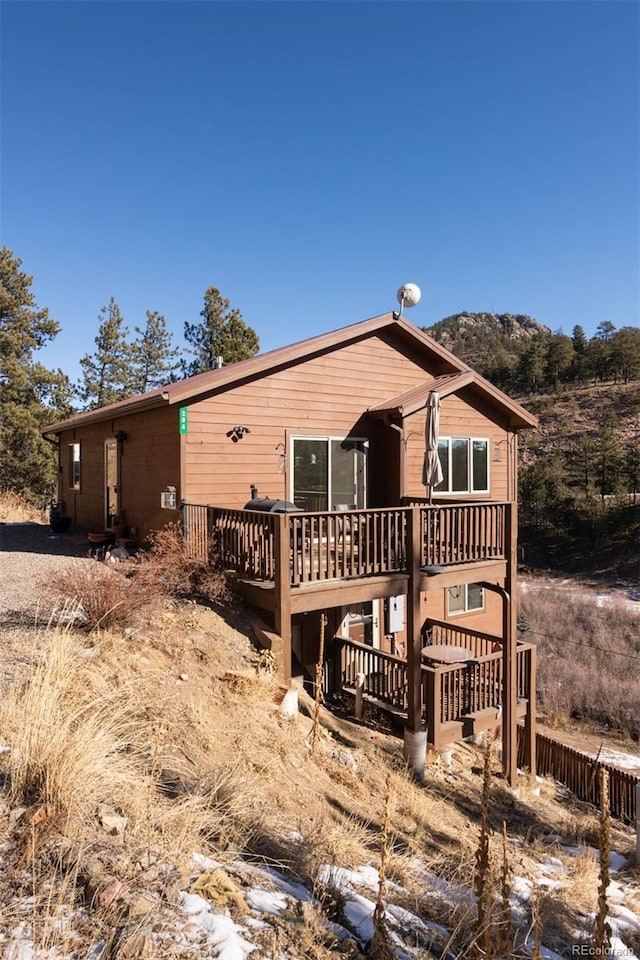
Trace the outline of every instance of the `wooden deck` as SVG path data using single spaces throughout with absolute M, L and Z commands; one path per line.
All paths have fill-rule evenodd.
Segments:
M 489 729 L 496 730 L 501 726 L 503 690 L 503 652 L 500 638 L 457 628 L 446 637 L 469 650 L 469 660 L 452 664 L 430 664 L 426 656 L 421 666 L 422 684 L 422 720 L 427 730 L 429 744 L 439 749 L 454 741 Z M 327 677 L 325 687 L 328 694 L 339 691 L 354 694 L 359 684 L 364 698 L 389 713 L 406 716 L 408 708 L 408 674 L 405 660 L 341 636 L 339 677 Z M 519 643 L 516 650 L 517 670 L 517 718 L 527 717 L 535 680 L 535 649 L 531 644 Z M 447 635 L 449 625 L 436 621 L 428 621 L 430 628 L 441 637 Z
M 283 682 L 290 682 L 293 661 L 292 617 L 297 614 L 401 595 L 407 596 L 407 659 L 340 637 L 339 652 L 327 669 L 327 690 L 355 692 L 406 719 L 407 729 L 427 728 L 429 742 L 436 748 L 483 730 L 503 726 L 503 771 L 512 784 L 517 777 L 516 723 L 524 717 L 529 761 L 535 770 L 535 646 L 516 643 L 515 605 L 511 601 L 515 588 L 515 513 L 512 503 L 419 504 L 364 510 L 276 514 L 188 504 L 182 506 L 185 536 L 192 555 L 207 558 L 213 553 L 225 569 L 235 573 L 239 590 L 252 605 L 274 614 L 275 630 L 283 642 Z M 432 643 L 462 646 L 471 653 L 467 661 L 450 664 L 431 663 L 420 657 L 422 627 L 419 594 L 461 583 L 480 583 L 502 596 L 502 636 L 474 633 L 446 622 L 427 621 Z
M 183 505 L 183 521 L 186 539 L 193 554 L 205 558 L 214 544 L 223 567 L 238 573 L 242 579 L 273 583 L 280 578 L 291 588 L 337 580 L 344 581 L 356 578 L 387 577 L 408 573 L 413 560 L 417 559 L 418 567 L 448 568 L 456 575 L 474 565 L 501 566 L 506 562 L 506 533 L 510 520 L 511 505 L 506 502 L 439 506 L 421 505 L 376 509 L 288 514 L 273 514 L 189 504 Z M 414 529 L 419 529 L 419 557 L 412 558 L 408 533 L 411 513 Z M 425 573 L 425 590 L 433 580 Z M 279 563 L 279 557 L 286 557 L 286 565 Z

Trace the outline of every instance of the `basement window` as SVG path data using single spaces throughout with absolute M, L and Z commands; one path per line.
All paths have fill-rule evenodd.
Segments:
M 79 490 L 81 485 L 81 449 L 79 441 L 69 444 L 69 489 Z
M 447 592 L 448 608 L 448 614 L 452 616 L 484 609 L 484 591 L 482 587 L 477 584 L 471 584 L 463 584 L 450 587 Z

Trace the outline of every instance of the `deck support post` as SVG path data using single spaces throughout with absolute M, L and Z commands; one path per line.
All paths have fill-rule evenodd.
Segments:
M 503 775 L 512 788 L 517 784 L 517 669 L 516 656 L 517 632 L 515 620 L 515 610 L 510 591 L 496 584 L 483 581 L 479 584 L 485 589 L 498 593 L 503 599 L 502 626 L 503 675 L 502 718 L 502 765 Z
M 425 741 L 425 757 L 417 758 L 415 746 L 416 734 L 425 733 L 422 715 L 421 623 L 420 585 L 421 579 L 420 571 L 421 561 L 421 520 L 419 507 L 412 507 L 407 514 L 408 580 L 407 612 L 407 722 L 405 733 L 404 757 L 412 761 L 414 773 L 419 780 L 423 778 L 426 753 Z
M 292 635 L 291 612 L 290 554 L 289 517 L 285 514 L 275 515 L 274 539 L 275 581 L 274 585 L 275 595 L 275 628 L 282 640 L 282 682 L 289 687 L 292 675 Z
M 529 668 L 528 675 L 529 681 L 527 693 L 528 702 L 524 728 L 525 744 L 525 764 L 529 770 L 530 777 L 535 778 L 537 769 L 536 752 L 536 688 L 537 654 L 536 647 L 532 644 L 529 651 Z

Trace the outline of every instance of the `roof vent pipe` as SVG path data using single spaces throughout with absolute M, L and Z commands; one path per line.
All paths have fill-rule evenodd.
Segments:
M 219 369 L 223 367 L 224 360 L 223 356 L 216 356 L 214 359 L 213 365 L 213 369 Z

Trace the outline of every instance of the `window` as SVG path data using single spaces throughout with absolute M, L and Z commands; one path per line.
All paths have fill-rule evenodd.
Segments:
M 81 473 L 81 464 L 80 443 L 76 442 L 69 444 L 69 488 L 78 490 L 80 489 Z
M 463 438 L 439 438 L 438 451 L 443 473 L 443 481 L 433 489 L 440 493 L 485 493 L 489 491 L 489 443 L 488 439 Z
M 292 500 L 299 507 L 308 511 L 321 511 L 332 510 L 336 504 L 346 504 L 361 508 L 365 507 L 365 480 L 367 444 L 366 440 L 344 439 L 325 437 L 293 437 L 292 442 Z
M 463 584 L 448 588 L 448 611 L 449 615 L 455 615 L 484 609 L 484 591 L 482 587 L 477 584 Z

